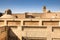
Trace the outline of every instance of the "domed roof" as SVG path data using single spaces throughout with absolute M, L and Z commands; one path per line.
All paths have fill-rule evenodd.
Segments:
M 6 9 L 5 12 L 5 14 L 12 14 L 12 11 L 10 9 Z
M 5 14 L 2 16 L 0 18 L 16 18 L 16 17 L 11 15 L 11 11 L 12 10 L 9 9 L 5 10 Z
M 43 9 L 46 9 L 46 6 L 43 6 Z

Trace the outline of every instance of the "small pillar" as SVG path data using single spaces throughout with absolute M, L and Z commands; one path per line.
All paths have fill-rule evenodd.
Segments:
M 60 25 L 60 20 L 59 22 L 59 27 Z
M 39 26 L 42 26 L 42 20 L 39 20 Z
M 4 25 L 7 26 L 7 20 L 4 20 Z
M 47 31 L 48 29 L 47 36 L 47 40 L 52 40 L 51 36 L 52 32 L 52 26 L 47 26 Z

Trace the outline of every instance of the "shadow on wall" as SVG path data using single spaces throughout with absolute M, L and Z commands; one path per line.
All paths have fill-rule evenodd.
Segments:
M 12 28 L 9 28 L 8 35 L 8 40 L 21 40 L 15 35 L 17 34 L 13 34 L 15 33 L 10 29 Z

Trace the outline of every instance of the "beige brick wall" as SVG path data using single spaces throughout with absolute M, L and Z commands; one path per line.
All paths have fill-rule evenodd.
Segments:
M 9 21 L 7 22 L 8 26 L 19 26 L 21 24 L 20 21 Z
M 4 33 L 0 34 L 0 40 L 6 40 L 7 36 L 7 33 L 6 32 L 2 32 Z
M 23 31 L 47 31 L 47 28 L 24 28 Z
M 22 24 L 27 25 L 39 25 L 39 22 L 37 21 L 24 21 L 24 23 Z
M 6 27 L 5 29 L 5 25 L 4 27 L 0 27 L 0 40 L 7 40 L 8 38 L 8 36 L 7 31 L 8 31 Z
M 25 18 L 25 14 L 14 14 L 12 15 L 16 17 L 17 15 L 17 18 L 22 18 L 20 19 Z

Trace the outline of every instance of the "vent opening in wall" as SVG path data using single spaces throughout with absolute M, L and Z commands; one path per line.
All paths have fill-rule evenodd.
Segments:
M 25 21 L 24 20 L 23 25 L 39 25 L 39 21 Z
M 51 40 L 60 40 L 60 38 L 54 38 Z
M 52 27 L 52 32 L 59 33 L 60 33 L 60 27 Z
M 22 37 L 23 40 L 47 40 L 47 38 L 45 37 Z
M 2 20 L 0 20 L 0 25 L 4 25 L 4 21 Z
M 58 26 L 59 25 L 59 21 L 42 21 L 42 25 L 51 26 Z

